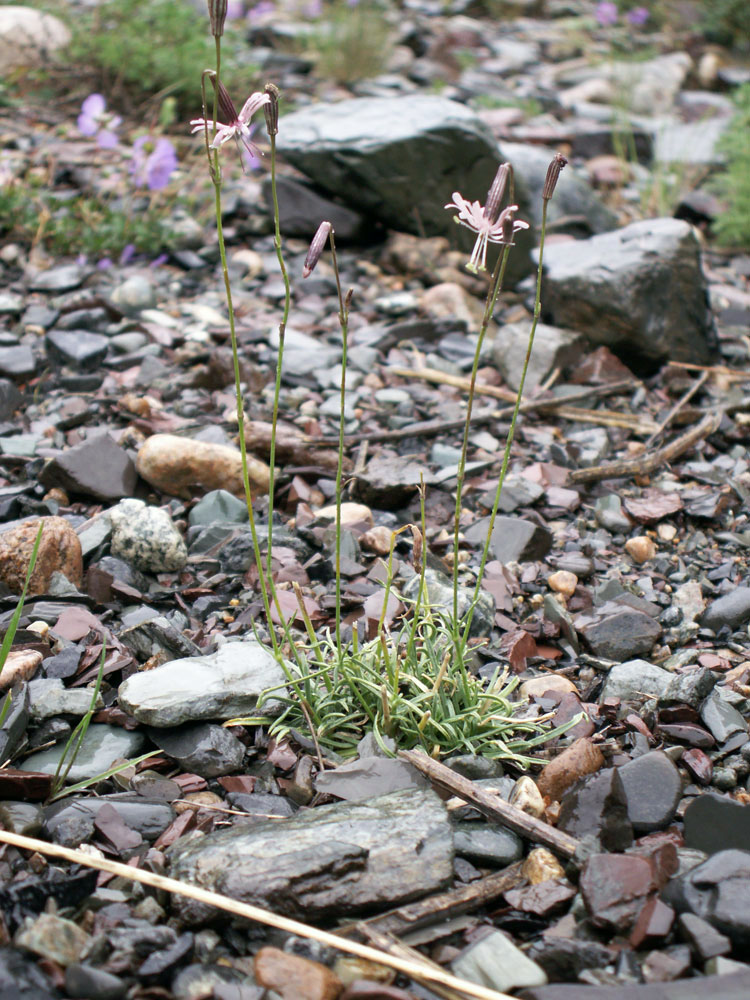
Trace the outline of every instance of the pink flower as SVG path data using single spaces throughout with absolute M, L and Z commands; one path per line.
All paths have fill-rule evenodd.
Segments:
M 210 144 L 212 149 L 219 149 L 231 139 L 241 142 L 250 155 L 256 157 L 261 155 L 259 150 L 251 141 L 252 130 L 249 123 L 253 115 L 263 106 L 270 103 L 270 96 L 266 93 L 257 92 L 250 95 L 238 115 L 233 105 L 227 94 L 224 100 L 220 100 L 220 104 L 225 110 L 225 117 L 231 117 L 230 121 L 225 123 L 217 122 L 216 134 Z M 191 120 L 193 133 L 213 128 L 213 120 L 199 119 Z
M 598 3 L 595 9 L 595 15 L 596 19 L 601 26 L 610 26 L 616 24 L 619 16 L 618 6 L 610 0 L 602 0 L 602 2 Z
M 446 205 L 446 209 L 458 210 L 458 215 L 453 218 L 459 224 L 478 234 L 467 268 L 474 272 L 486 269 L 486 255 L 488 243 L 511 245 L 516 233 L 529 228 L 529 224 L 520 220 L 513 220 L 512 216 L 518 209 L 517 205 L 507 206 L 495 220 L 485 215 L 485 210 L 478 201 L 470 202 L 463 198 L 457 191 L 452 194 L 452 202 Z

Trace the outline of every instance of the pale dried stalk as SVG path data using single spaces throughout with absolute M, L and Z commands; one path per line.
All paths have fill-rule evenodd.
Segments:
M 458 978 L 432 966 L 396 956 L 322 930 L 296 920 L 277 915 L 269 911 L 193 885 L 106 859 L 89 856 L 85 852 L 0 830 L 0 842 L 47 856 L 59 858 L 175 894 L 180 895 L 289 933 L 317 941 L 327 946 L 391 968 L 422 981 L 450 987 L 478 1000 L 517 1000 L 510 996 Z

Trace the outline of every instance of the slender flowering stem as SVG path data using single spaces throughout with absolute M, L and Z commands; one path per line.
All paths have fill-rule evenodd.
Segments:
M 278 330 L 279 336 L 272 417 L 272 428 L 269 461 L 268 541 L 267 550 L 267 562 L 269 589 L 274 596 L 274 600 L 278 603 L 272 578 L 273 519 L 275 482 L 276 431 L 278 420 L 280 392 L 286 329 L 290 310 L 291 295 L 290 282 L 283 255 L 280 228 L 280 221 L 276 177 L 276 130 L 269 128 L 271 171 L 271 184 L 274 218 L 274 245 L 284 284 L 285 294 L 283 311 Z
M 480 357 L 484 341 L 504 279 L 508 259 L 511 248 L 510 244 L 505 246 L 503 252 L 496 265 L 489 288 L 473 361 L 468 393 L 467 411 L 457 477 L 456 502 L 454 521 L 453 572 L 453 619 L 456 638 L 458 638 L 459 623 L 458 614 L 458 583 L 460 520 L 463 489 L 476 381 Z
M 341 518 L 344 442 L 344 433 L 346 393 L 346 379 L 348 344 L 348 323 L 352 289 L 348 292 L 346 298 L 343 297 L 333 230 L 331 228 L 329 237 L 339 303 L 339 322 L 342 334 L 342 349 L 338 454 L 336 479 L 335 585 L 336 589 L 335 598 L 336 602 L 335 617 L 336 647 L 340 660 L 343 654 L 341 639 Z
M 278 661 L 284 665 L 272 621 L 269 597 L 260 549 L 253 507 L 253 500 L 249 480 L 244 421 L 244 410 L 236 326 L 222 221 L 220 156 L 218 148 L 213 148 L 211 175 L 215 193 L 215 211 L 218 243 L 228 311 L 235 384 L 238 431 L 243 477 L 243 484 L 255 559 L 257 567 L 262 598 L 272 644 Z M 216 55 L 216 67 L 214 105 L 213 113 L 215 126 L 217 116 L 221 58 L 221 36 L 217 35 L 215 39 Z M 205 85 L 204 81 L 204 101 L 205 105 Z M 209 126 L 206 121 L 206 133 Z
M 477 580 L 463 635 L 463 644 L 467 643 L 474 611 L 479 598 L 485 567 L 488 560 L 492 537 L 503 486 L 509 463 L 515 430 L 537 326 L 541 310 L 541 287 L 543 263 L 543 253 L 547 221 L 547 209 L 549 198 L 543 198 L 541 230 L 534 311 L 522 373 L 504 451 L 500 475 L 491 513 L 478 573 Z

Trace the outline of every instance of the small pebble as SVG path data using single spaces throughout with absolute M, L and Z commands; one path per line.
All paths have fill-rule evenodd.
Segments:
M 647 536 L 637 536 L 628 540 L 625 544 L 625 549 L 628 554 L 636 563 L 640 564 L 646 562 L 651 559 L 656 555 L 656 547 L 652 539 Z
M 547 581 L 549 587 L 555 592 L 567 597 L 572 596 L 578 583 L 578 578 L 575 573 L 569 572 L 564 570 L 560 570 L 550 575 Z

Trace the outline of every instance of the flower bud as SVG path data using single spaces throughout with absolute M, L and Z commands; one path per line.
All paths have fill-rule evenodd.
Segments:
M 225 22 L 227 14 L 228 0 L 207 0 L 208 11 L 209 15 L 211 34 L 215 37 L 221 37 L 223 34 Z
M 315 267 L 321 256 L 327 240 L 332 230 L 332 224 L 327 221 L 323 221 L 318 228 L 311 242 L 303 267 L 303 278 L 307 278 L 311 274 Z
M 278 131 L 278 123 L 279 113 L 278 109 L 279 89 L 273 83 L 266 83 L 264 91 L 270 98 L 269 102 L 264 105 L 264 112 L 266 123 L 267 132 L 269 136 L 277 135 Z
M 556 153 L 548 168 L 542 194 L 543 201 L 548 201 L 552 196 L 562 169 L 565 167 L 568 161 L 562 154 Z
M 228 92 L 222 81 L 218 82 L 218 99 L 217 104 L 218 120 L 225 124 L 231 124 L 238 121 L 238 113 Z M 211 73 L 211 81 L 215 91 L 217 90 L 216 73 Z
M 487 195 L 485 206 L 483 211 L 484 217 L 494 224 L 498 217 L 500 209 L 500 206 L 511 170 L 511 164 L 505 163 L 499 167 L 495 177 Z

